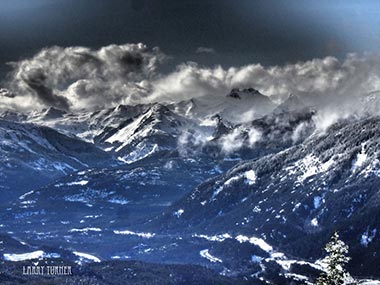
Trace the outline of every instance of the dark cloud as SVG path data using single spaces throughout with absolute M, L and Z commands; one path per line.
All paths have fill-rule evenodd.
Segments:
M 35 107 L 42 106 L 52 106 L 60 109 L 79 108 L 92 108 L 101 107 L 108 104 L 127 103 L 132 103 L 132 99 L 142 100 L 138 96 L 143 96 L 146 85 L 153 77 L 159 64 L 165 59 L 165 55 L 156 48 L 149 50 L 144 44 L 127 44 L 125 45 L 111 45 L 95 50 L 83 47 L 73 47 L 63 48 L 57 46 L 43 49 L 32 58 L 23 60 L 13 64 L 14 71 L 6 85 L 17 97 L 34 97 Z
M 205 47 L 198 47 L 195 52 L 198 53 L 207 53 L 205 54 L 215 53 L 215 50 L 213 48 Z
M 39 101 L 45 105 L 50 106 L 56 107 L 56 108 L 64 110 L 68 110 L 70 106 L 68 99 L 64 97 L 58 96 L 53 93 L 52 89 L 46 86 L 46 81 L 47 77 L 41 69 L 36 69 L 26 75 L 22 74 L 20 75 L 23 81 L 34 93 L 37 97 Z

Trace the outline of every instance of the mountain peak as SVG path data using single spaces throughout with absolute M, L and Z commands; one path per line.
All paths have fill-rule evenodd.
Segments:
M 251 87 L 248 88 L 233 88 L 227 96 L 228 97 L 234 98 L 237 99 L 242 99 L 243 96 L 265 96 L 258 91 L 258 90 Z

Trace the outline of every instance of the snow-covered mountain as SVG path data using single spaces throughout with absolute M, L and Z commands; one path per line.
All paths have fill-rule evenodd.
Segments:
M 112 131 L 112 133 L 104 134 L 102 143 L 110 145 L 108 151 L 114 151 L 118 156 L 119 160 L 129 163 L 146 157 L 162 151 L 169 151 L 176 150 L 178 139 L 184 129 L 197 128 L 197 126 L 190 120 L 173 112 L 165 106 L 160 104 L 156 104 L 141 114 L 137 116 L 128 124 L 122 125 Z
M 116 107 L 93 112 L 89 112 L 85 110 L 74 113 L 71 113 L 56 109 L 52 107 L 41 111 L 36 111 L 28 113 L 21 119 L 22 121 L 50 127 L 64 133 L 76 135 L 80 138 L 89 142 L 93 142 L 99 140 L 99 136 L 101 138 L 103 133 L 107 133 L 130 121 L 134 117 L 146 111 L 150 106 L 148 105 L 130 106 L 118 105 Z M 6 111 L 1 117 L 12 118 Z M 14 114 L 13 117 L 17 117 Z
M 254 88 L 242 88 L 244 89 L 234 88 L 226 96 L 204 96 L 168 105 L 175 110 L 183 114 L 197 118 L 201 118 L 214 115 L 219 115 L 225 119 L 234 123 L 248 121 L 270 113 L 275 109 L 276 105 L 269 97 L 264 95 Z
M 258 283 L 260 279 L 277 284 L 285 284 L 291 280 L 300 284 L 313 280 L 324 267 L 319 260 L 323 255 L 322 249 L 334 230 L 338 230 L 349 245 L 352 258 L 350 269 L 354 275 L 379 276 L 378 257 L 380 248 L 379 229 L 379 213 L 380 193 L 377 186 L 380 178 L 379 117 L 373 116 L 376 96 L 371 94 L 360 103 L 365 115 L 346 117 L 331 126 L 320 127 L 322 113 L 292 95 L 278 106 L 254 88 L 234 89 L 228 94 L 215 98 L 206 96 L 176 103 L 156 103 L 133 106 L 120 105 L 112 108 L 91 112 L 84 110 L 73 113 L 52 108 L 25 113 L 6 111 L 0 113 L 1 187 L 0 231 L 4 233 L 4 253 L 13 258 L 25 253 L 56 253 L 74 262 L 82 260 L 103 261 L 114 259 L 129 259 L 159 263 L 180 263 L 205 266 L 227 276 Z M 24 247 L 13 240 L 20 240 L 33 246 Z

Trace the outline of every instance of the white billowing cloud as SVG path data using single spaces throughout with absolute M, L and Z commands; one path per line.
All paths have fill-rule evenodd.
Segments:
M 331 126 L 338 122 L 339 120 L 348 118 L 352 113 L 347 111 L 346 112 L 344 108 L 341 108 L 343 109 L 326 107 L 327 108 L 322 109 L 313 116 L 313 121 L 316 127 L 316 130 L 320 133 L 325 133 L 329 128 Z
M 256 113 L 254 109 L 252 109 L 242 113 L 236 114 L 236 119 L 234 121 L 239 123 L 243 123 L 252 121 L 253 119 L 257 118 Z
M 176 70 L 168 75 L 158 79 L 152 83 L 153 89 L 152 88 L 151 99 L 154 101 L 177 101 L 204 96 L 224 96 L 229 87 L 227 87 L 225 82 L 226 78 L 226 71 L 220 67 L 213 68 L 213 69 L 200 67 L 195 63 L 189 63 L 178 66 Z
M 46 48 L 33 57 L 14 64 L 14 72 L 12 80 L 5 85 L 15 97 L 1 96 L 0 108 L 36 108 L 44 106 L 53 106 L 65 109 L 78 109 L 82 108 L 93 109 L 111 106 L 118 104 L 135 104 L 153 102 L 179 101 L 204 96 L 210 99 L 226 95 L 233 87 L 244 88 L 252 87 L 273 98 L 287 98 L 291 93 L 306 101 L 336 109 L 342 109 L 346 112 L 357 109 L 357 104 L 352 103 L 357 97 L 375 90 L 380 90 L 380 55 L 372 54 L 361 55 L 349 54 L 345 59 L 339 60 L 333 57 L 329 57 L 280 66 L 265 67 L 260 64 L 251 64 L 240 67 L 223 68 L 219 66 L 211 67 L 204 67 L 194 63 L 181 64 L 170 74 L 159 74 L 158 67 L 165 57 L 157 48 L 149 50 L 144 44 L 128 44 L 124 45 L 110 45 L 97 50 L 81 47 L 71 47 L 67 48 L 57 47 Z
M 194 129 L 184 129 L 178 137 L 177 144 L 177 148 L 180 154 L 180 155 L 187 156 L 191 154 L 197 153 L 209 142 L 213 139 L 213 128 L 196 128 Z
M 252 148 L 258 142 L 262 139 L 262 133 L 254 128 L 247 129 L 242 126 L 237 128 L 232 131 L 222 136 L 218 139 L 218 143 L 221 149 L 224 154 L 230 154 L 242 148 L 247 145 Z
M 291 138 L 293 142 L 293 143 L 297 143 L 299 141 L 304 137 L 303 134 L 303 133 L 308 130 L 306 129 L 310 127 L 308 123 L 303 122 L 297 126 L 292 134 Z
M 259 64 L 253 64 L 241 67 L 224 69 L 220 66 L 213 68 L 200 67 L 195 64 L 180 65 L 175 72 L 154 82 L 152 98 L 182 99 L 207 95 L 223 95 L 235 86 L 244 88 L 252 86 L 264 94 L 270 96 L 282 96 L 286 97 L 291 93 L 305 98 L 331 101 L 331 97 L 335 97 L 340 101 L 342 97 L 353 97 L 365 94 L 371 91 L 380 89 L 380 56 L 370 55 L 360 57 L 356 55 L 348 55 L 345 60 L 341 61 L 333 57 L 329 57 L 322 59 L 315 59 L 310 61 L 282 66 L 265 67 Z
M 259 131 L 253 128 L 250 128 L 248 132 L 248 142 L 250 147 L 253 147 L 262 137 L 262 133 Z
M 241 131 L 238 127 L 231 132 L 223 136 L 219 139 L 219 144 L 220 142 L 222 152 L 226 153 L 224 154 L 229 154 L 241 148 L 242 148 L 244 142 L 242 138 L 241 137 Z

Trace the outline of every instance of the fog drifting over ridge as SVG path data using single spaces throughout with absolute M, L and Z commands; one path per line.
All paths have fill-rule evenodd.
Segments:
M 56 46 L 43 49 L 33 57 L 12 63 L 13 71 L 1 85 L 4 89 L 0 92 L 0 109 L 31 110 L 52 107 L 74 111 L 80 109 L 92 110 L 122 104 L 134 104 L 157 102 L 174 102 L 204 96 L 224 96 L 233 88 L 242 88 L 253 87 L 276 102 L 282 101 L 292 94 L 313 104 L 335 109 L 355 110 L 357 105 L 352 103 L 362 96 L 380 89 L 380 54 L 348 54 L 342 61 L 334 57 L 329 57 L 279 66 L 266 67 L 258 63 L 238 67 L 222 68 L 221 66 L 205 67 L 192 62 L 180 64 L 172 72 L 165 74 L 160 71 L 163 62 L 171 59 L 157 48 L 149 48 L 143 44 L 126 44 L 124 45 L 109 45 L 96 50 L 84 47 L 69 47 L 65 48 Z

